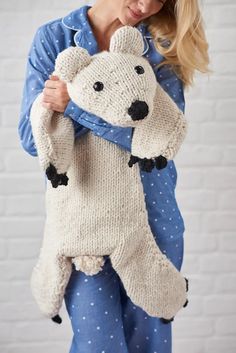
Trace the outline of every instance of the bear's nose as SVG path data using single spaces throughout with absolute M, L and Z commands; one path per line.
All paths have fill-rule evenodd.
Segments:
M 142 120 L 143 119 L 147 116 L 149 111 L 148 106 L 146 103 L 147 102 L 137 100 L 135 101 L 134 101 L 128 109 L 128 113 L 134 121 L 138 120 Z

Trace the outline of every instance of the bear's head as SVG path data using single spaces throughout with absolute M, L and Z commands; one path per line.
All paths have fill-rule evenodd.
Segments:
M 129 26 L 123 26 L 116 31 L 111 38 L 109 50 L 101 52 L 92 56 L 84 48 L 76 47 L 70 47 L 59 54 L 56 60 L 55 72 L 61 80 L 66 82 L 69 95 L 73 102 L 86 111 L 100 117 L 111 124 L 123 127 L 135 127 L 144 119 L 148 118 L 153 113 L 154 98 L 156 90 L 156 78 L 152 68 L 147 59 L 143 58 L 142 54 L 144 47 L 142 35 L 136 28 Z

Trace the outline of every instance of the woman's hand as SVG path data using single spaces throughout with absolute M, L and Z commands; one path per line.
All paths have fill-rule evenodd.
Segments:
M 67 89 L 67 85 L 56 76 L 51 75 L 49 81 L 48 79 L 45 83 L 45 87 L 43 90 L 43 98 L 42 105 L 46 108 L 54 111 L 63 113 L 64 112 L 67 105 L 70 100 Z

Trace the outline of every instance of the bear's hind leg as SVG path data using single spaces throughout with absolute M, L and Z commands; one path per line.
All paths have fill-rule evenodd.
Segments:
M 121 244 L 110 256 L 112 265 L 120 277 L 126 291 L 133 303 L 139 306 L 151 316 L 162 318 L 169 320 L 173 318 L 180 308 L 182 308 L 186 302 L 186 283 L 185 279 L 175 267 L 160 250 L 157 246 L 152 235 L 146 234 L 141 241 L 134 241 L 139 237 L 133 237 L 133 240 L 128 243 Z
M 31 287 L 32 293 L 42 313 L 46 316 L 50 318 L 57 323 L 61 323 L 61 319 L 58 314 L 62 304 L 64 296 L 65 289 L 69 280 L 71 273 L 72 269 L 71 260 L 65 256 L 60 254 L 52 253 L 45 253 L 42 248 L 40 254 L 37 264 L 34 266 L 31 278 Z

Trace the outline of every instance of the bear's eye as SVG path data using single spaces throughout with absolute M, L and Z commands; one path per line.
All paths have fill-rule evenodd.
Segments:
M 144 73 L 144 68 L 141 66 L 139 65 L 135 67 L 135 71 L 140 75 Z
M 103 83 L 98 81 L 99 82 L 95 82 L 93 86 L 94 90 L 97 91 L 102 91 L 104 87 Z

